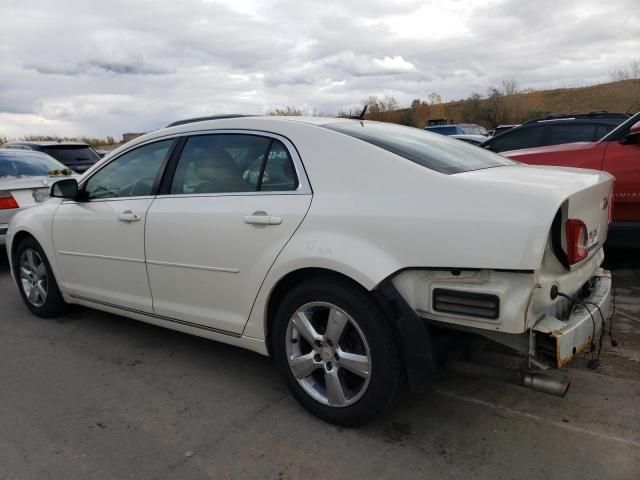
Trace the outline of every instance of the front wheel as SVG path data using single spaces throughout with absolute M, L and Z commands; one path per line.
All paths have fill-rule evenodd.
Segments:
M 276 315 L 272 342 L 274 356 L 291 392 L 302 405 L 315 415 L 326 421 L 345 426 L 355 426 L 366 422 L 379 414 L 394 400 L 401 381 L 400 357 L 389 322 L 368 292 L 360 287 L 342 279 L 318 278 L 300 284 L 284 298 Z
M 58 316 L 64 312 L 67 306 L 63 299 L 44 251 L 35 239 L 27 236 L 18 246 L 13 261 L 15 277 L 24 302 L 31 312 L 38 316 L 46 318 Z

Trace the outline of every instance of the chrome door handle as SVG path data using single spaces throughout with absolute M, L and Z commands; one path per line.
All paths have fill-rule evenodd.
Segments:
M 117 216 L 119 221 L 130 223 L 131 222 L 136 222 L 140 220 L 141 219 L 140 215 L 136 214 L 129 210 L 128 210 L 121 213 Z
M 278 225 L 282 223 L 282 219 L 281 217 L 262 214 L 263 215 L 257 215 L 248 215 L 244 217 L 244 222 L 248 224 L 263 225 Z

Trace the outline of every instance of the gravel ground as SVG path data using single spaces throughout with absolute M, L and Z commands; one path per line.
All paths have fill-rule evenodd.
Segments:
M 429 392 L 404 396 L 389 414 L 360 429 L 341 429 L 312 418 L 291 398 L 270 361 L 256 354 L 101 312 L 76 307 L 65 317 L 51 322 L 31 316 L 25 308 L 10 277 L 4 254 L 0 251 L 0 479 L 74 479 L 337 478 L 367 478 L 616 479 L 640 479 L 640 272 L 624 262 L 636 254 L 623 254 L 613 263 L 617 304 L 614 326 L 615 348 L 605 341 L 600 370 L 586 369 L 586 357 L 577 358 L 567 369 L 553 374 L 570 377 L 573 385 L 567 397 L 562 399 L 495 382 L 450 377 L 437 382 Z

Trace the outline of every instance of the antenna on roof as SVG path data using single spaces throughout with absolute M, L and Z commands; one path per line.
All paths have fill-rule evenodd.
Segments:
M 347 117 L 350 119 L 359 120 L 364 120 L 365 118 L 365 114 L 367 110 L 368 106 L 368 104 L 366 104 L 363 109 L 360 115 L 355 116 L 351 116 Z

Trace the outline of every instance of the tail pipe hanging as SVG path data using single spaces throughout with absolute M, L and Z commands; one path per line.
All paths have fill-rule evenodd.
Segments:
M 537 391 L 561 397 L 565 396 L 570 386 L 570 381 L 566 379 L 559 380 L 543 374 L 531 373 L 488 365 L 469 362 L 461 360 L 452 360 L 447 363 L 448 370 L 460 376 L 479 378 L 490 378 L 505 382 L 522 386 Z

